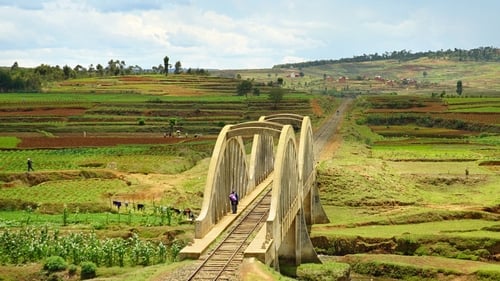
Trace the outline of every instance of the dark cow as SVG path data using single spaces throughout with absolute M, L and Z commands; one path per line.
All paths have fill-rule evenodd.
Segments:
M 113 206 L 116 206 L 119 210 L 120 208 L 122 203 L 119 201 L 112 201 Z
M 137 204 L 137 210 L 144 210 L 145 209 L 145 205 L 143 204 Z

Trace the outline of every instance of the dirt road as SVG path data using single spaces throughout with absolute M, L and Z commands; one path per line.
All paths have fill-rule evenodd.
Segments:
M 323 125 L 315 131 L 314 136 L 314 154 L 316 160 L 324 160 L 330 158 L 335 149 L 339 145 L 341 140 L 340 136 L 336 134 L 339 129 L 345 113 L 347 109 L 354 100 L 350 98 L 345 98 L 339 107 L 336 113 L 333 114 L 329 119 L 325 121 Z

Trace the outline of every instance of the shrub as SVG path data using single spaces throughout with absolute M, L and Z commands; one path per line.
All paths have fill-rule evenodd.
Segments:
M 500 280 L 500 272 L 496 271 L 484 270 L 478 270 L 477 273 L 476 273 L 479 278 L 479 280 L 486 281 L 491 281 Z
M 299 280 L 350 280 L 350 265 L 345 263 L 328 262 L 321 264 L 303 264 L 298 267 L 296 273 Z
M 373 261 L 371 262 L 361 263 L 357 263 L 353 265 L 353 271 L 362 274 L 367 274 L 375 276 L 381 276 L 398 279 L 408 279 L 414 276 L 419 276 L 419 280 L 423 280 L 426 278 L 435 278 L 437 274 L 436 270 L 430 269 L 414 267 L 409 265 L 395 263 L 385 262 L 379 262 Z
M 51 256 L 47 258 L 44 265 L 43 264 L 43 269 L 48 271 L 49 272 L 53 272 L 62 271 L 66 269 L 68 265 L 67 264 L 65 260 L 62 257 L 58 256 Z
M 71 264 L 70 266 L 69 264 L 68 270 L 68 274 L 71 276 L 75 275 L 78 269 L 78 268 L 75 264 Z
M 96 277 L 96 273 L 97 267 L 95 263 L 91 262 L 83 262 L 81 265 L 81 271 L 80 276 L 82 280 L 86 279 L 90 279 Z
M 417 254 L 417 249 L 421 248 L 418 241 L 409 236 L 406 235 L 399 238 L 397 238 L 396 243 L 397 241 L 397 246 L 395 251 L 401 254 L 406 255 L 410 255 Z

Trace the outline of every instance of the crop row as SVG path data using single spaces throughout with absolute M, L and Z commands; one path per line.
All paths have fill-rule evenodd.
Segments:
M 79 170 L 83 167 L 91 167 L 93 163 L 99 163 L 106 167 L 112 164 L 116 170 L 122 171 L 128 171 L 133 170 L 134 164 L 138 165 L 137 157 L 141 158 L 140 165 L 143 167 L 142 172 L 168 173 L 166 174 L 178 173 L 179 169 L 171 163 L 183 163 L 178 166 L 192 166 L 193 162 L 205 157 L 211 152 L 211 148 L 209 144 L 198 144 L 188 145 L 192 149 L 192 153 L 188 153 L 179 146 L 172 145 L 156 146 L 122 146 L 91 148 L 40 149 L 28 150 L 0 150 L 0 170 L 3 172 L 26 172 L 26 158 L 32 158 L 35 171 Z M 1 177 L 0 177 L 0 181 L 7 181 Z
M 2 216 L 0 219 L 0 229 L 9 228 L 15 228 L 31 226 L 46 226 L 57 227 L 70 225 L 79 226 L 84 225 L 92 227 L 94 229 L 103 229 L 119 225 L 151 227 L 152 226 L 177 226 L 191 219 L 188 214 L 178 213 L 174 211 L 172 207 L 149 204 L 143 204 L 144 209 L 140 210 L 136 208 L 138 204 L 130 202 L 127 207 L 123 206 L 120 211 L 114 207 L 110 207 L 111 201 L 107 204 L 99 204 L 94 202 L 83 204 L 48 204 L 40 206 L 33 202 L 18 202 L 21 200 L 16 200 L 0 199 L 3 208 L 11 209 L 0 211 Z M 13 208 L 25 206 L 23 210 L 14 211 Z
M 5 264 L 23 264 L 31 262 L 36 262 L 55 255 L 63 257 L 67 261 L 73 264 L 79 264 L 86 261 L 94 262 L 97 266 L 118 266 L 122 267 L 128 265 L 134 266 L 139 265 L 145 266 L 155 264 L 175 261 L 181 248 L 185 245 L 180 241 L 176 241 L 168 246 L 161 242 L 157 243 L 153 243 L 148 241 L 141 241 L 135 233 L 129 239 L 115 238 L 108 238 L 103 240 L 99 240 L 95 233 L 86 234 L 82 233 L 72 233 L 68 235 L 61 235 L 58 230 L 51 232 L 46 228 L 38 230 L 31 228 L 25 228 L 18 231 L 5 230 L 0 235 L 0 263 Z
M 364 120 L 360 120 L 360 122 L 365 122 L 369 125 L 396 125 L 415 124 L 424 127 L 436 127 L 460 130 L 483 132 L 500 133 L 500 127 L 496 124 L 475 123 L 467 121 L 467 119 L 449 119 L 418 114 L 410 114 L 399 113 L 395 114 L 368 114 Z
M 437 144 L 432 146 L 432 149 L 429 149 L 429 145 L 422 144 L 406 145 L 403 146 L 399 145 L 382 145 L 373 147 L 373 156 L 382 159 L 389 159 L 395 161 L 409 160 L 410 159 L 423 161 L 421 160 L 425 159 L 428 161 L 432 160 L 439 161 L 451 161 L 455 160 L 468 161 L 474 161 L 480 159 L 487 159 L 492 157 L 491 153 L 482 149 L 483 147 L 479 145 L 465 144 L 450 144 L 443 146 Z

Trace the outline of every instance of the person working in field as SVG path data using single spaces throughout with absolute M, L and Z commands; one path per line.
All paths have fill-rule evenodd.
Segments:
M 231 204 L 232 213 L 236 215 L 238 202 L 239 200 L 238 195 L 234 190 L 230 193 L 229 197 Z
M 29 157 L 27 160 L 27 170 L 28 172 L 33 171 L 34 171 L 33 167 L 33 163 L 31 159 Z

